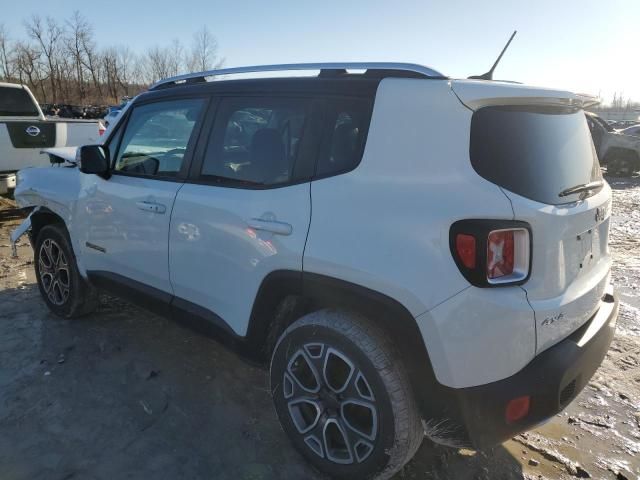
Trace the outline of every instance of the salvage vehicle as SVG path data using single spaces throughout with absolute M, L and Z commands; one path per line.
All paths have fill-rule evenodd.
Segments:
M 636 171 L 640 170 L 640 138 L 634 134 L 635 130 L 631 130 L 627 131 L 623 130 L 618 131 L 597 115 L 591 112 L 585 112 L 588 124 L 591 131 L 596 149 L 602 165 L 607 166 L 607 173 L 613 175 L 628 176 Z
M 105 127 L 109 127 L 110 125 L 116 121 L 120 114 L 122 109 L 122 106 L 112 106 L 108 108 L 107 112 L 103 119 L 104 121 Z
M 16 170 L 31 166 L 41 166 L 48 163 L 47 158 L 39 154 L 43 148 L 84 145 L 98 142 L 102 125 L 99 120 L 83 120 L 47 119 L 33 95 L 27 86 L 18 84 L 0 83 L 0 195 L 8 194 L 15 188 Z
M 602 362 L 614 334 L 619 305 L 610 282 L 611 256 L 608 245 L 612 191 L 604 180 L 583 110 L 584 98 L 569 92 L 487 80 L 453 80 L 426 66 L 397 63 L 331 63 L 232 68 L 186 75 L 161 81 L 133 100 L 102 145 L 82 146 L 77 153 L 79 168 L 39 168 L 20 171 L 14 198 L 31 214 L 12 235 L 13 244 L 27 231 L 34 247 L 37 284 L 50 311 L 64 318 L 80 317 L 96 309 L 97 291 L 105 290 L 210 333 L 248 357 L 269 366 L 272 398 L 282 427 L 300 453 L 319 470 L 337 478 L 389 478 L 412 458 L 425 437 L 447 446 L 477 448 L 498 444 L 555 416 L 577 396 Z M 232 74 L 283 71 L 281 78 L 234 79 Z M 319 70 L 318 76 L 286 77 L 291 70 Z
M 625 128 L 618 132 L 624 135 L 640 137 L 640 124 L 636 124 Z

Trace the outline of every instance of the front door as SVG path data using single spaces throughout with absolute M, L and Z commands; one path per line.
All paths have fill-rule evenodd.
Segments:
M 112 176 L 107 180 L 91 174 L 83 177 L 85 196 L 81 200 L 78 212 L 78 221 L 85 224 L 78 230 L 84 232 L 85 238 L 81 240 L 82 262 L 87 271 L 118 275 L 168 293 L 172 293 L 168 269 L 168 238 L 171 213 L 176 196 L 183 183 L 197 130 L 207 102 L 204 98 L 184 98 L 139 104 L 133 107 L 127 120 L 121 123 L 120 130 L 112 138 L 108 146 L 113 162 Z

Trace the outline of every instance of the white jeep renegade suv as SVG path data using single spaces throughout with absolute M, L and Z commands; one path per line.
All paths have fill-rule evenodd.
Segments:
M 226 340 L 243 354 L 270 365 L 272 393 L 278 417 L 295 447 L 318 469 L 340 478 L 388 478 L 413 457 L 425 434 L 436 442 L 480 449 L 541 423 L 563 409 L 588 382 L 604 357 L 614 333 L 618 307 L 610 282 L 611 257 L 608 249 L 611 191 L 603 180 L 583 110 L 583 97 L 566 92 L 493 81 L 451 80 L 426 67 L 402 64 L 330 64 L 236 69 L 188 75 L 160 82 L 133 100 L 103 145 L 78 149 L 79 167 L 22 170 L 15 195 L 20 205 L 34 210 L 14 237 L 29 229 L 35 252 L 35 269 L 43 299 L 58 316 L 77 317 L 94 309 L 97 288 L 120 294 Z M 317 68 L 316 77 L 206 80 L 215 74 L 278 69 Z

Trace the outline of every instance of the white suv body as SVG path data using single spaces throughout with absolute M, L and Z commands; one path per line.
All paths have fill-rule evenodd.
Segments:
M 410 458 L 420 442 L 396 430 L 397 456 L 376 435 L 389 435 L 382 398 L 410 402 L 418 413 L 405 421 L 422 418 L 428 434 L 441 443 L 478 446 L 499 442 L 554 415 L 579 393 L 602 360 L 613 335 L 618 308 L 610 283 L 611 258 L 608 247 L 611 190 L 601 176 L 579 95 L 501 82 L 446 79 L 436 72 L 400 67 L 369 68 L 364 76 L 349 74 L 332 64 L 317 78 L 237 80 L 179 85 L 171 80 L 138 97 L 106 140 L 104 149 L 86 147 L 79 152 L 81 168 L 31 169 L 20 172 L 15 196 L 21 207 L 37 207 L 14 237 L 29 228 L 36 252 L 47 264 L 45 226 L 52 224 L 65 227 L 82 288 L 103 287 L 211 331 L 219 332 L 250 356 L 272 359 L 272 383 L 278 415 L 298 448 L 315 465 L 334 476 L 388 477 Z M 356 337 L 341 347 L 330 342 L 336 335 L 351 336 L 351 326 L 374 345 L 387 336 L 408 385 L 398 399 L 377 385 L 394 381 L 380 373 L 380 381 L 357 362 Z M 68 305 L 75 292 L 48 295 L 47 285 L 69 286 L 69 272 L 50 275 L 35 262 L 42 292 L 53 310 L 67 317 L 87 309 Z M 355 389 L 359 400 L 346 400 L 324 372 L 340 358 Z M 363 436 L 347 413 L 357 403 L 370 424 L 369 434 Z M 305 332 L 332 331 L 321 343 L 304 343 Z M 298 367 L 310 372 L 318 387 L 306 385 Z M 574 193 L 564 190 L 591 183 Z

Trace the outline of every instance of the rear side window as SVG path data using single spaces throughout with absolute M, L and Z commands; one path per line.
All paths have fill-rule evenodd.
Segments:
M 223 99 L 220 106 L 201 170 L 201 178 L 229 184 L 269 186 L 291 182 L 309 115 L 309 102 L 304 99 L 274 98 L 250 98 Z
M 325 130 L 316 172 L 316 176 L 321 177 L 334 175 L 354 169 L 360 162 L 363 153 L 371 117 L 372 106 L 370 100 L 348 99 L 328 100 Z
M 597 156 L 583 110 L 555 107 L 529 107 L 497 106 L 482 108 L 473 114 L 471 129 L 470 155 L 473 168 L 484 178 L 516 194 L 547 204 L 560 204 L 578 200 L 580 193 L 562 197 L 558 194 L 568 188 L 599 180 L 601 175 Z
M 37 109 L 30 95 L 23 88 L 4 87 L 0 87 L 0 115 L 5 116 L 38 116 L 39 114 Z

